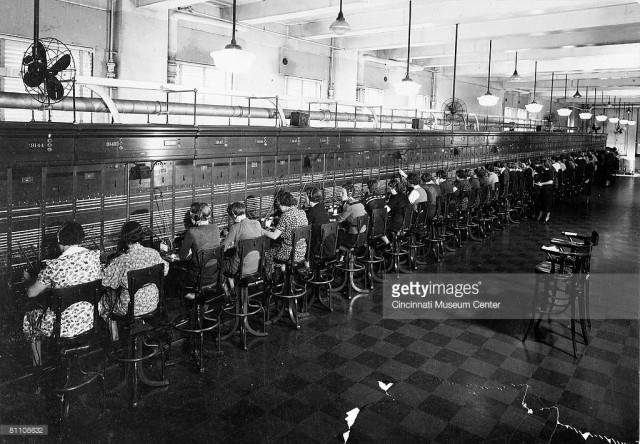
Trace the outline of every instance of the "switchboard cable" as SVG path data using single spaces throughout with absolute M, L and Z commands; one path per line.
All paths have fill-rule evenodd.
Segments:
M 162 190 L 158 187 L 154 187 L 153 191 L 154 201 L 155 202 L 157 211 L 160 217 L 161 225 L 158 224 L 157 219 L 153 219 L 156 223 L 157 229 L 164 238 L 163 240 L 160 236 L 156 235 L 161 242 L 166 244 L 169 250 L 173 249 L 172 248 L 172 243 L 169 237 L 169 230 L 164 216 L 165 208 Z M 157 190 L 160 196 L 160 200 L 162 204 L 162 208 L 161 210 L 156 191 Z

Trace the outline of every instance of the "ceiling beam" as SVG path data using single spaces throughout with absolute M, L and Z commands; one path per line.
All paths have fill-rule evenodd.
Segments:
M 158 11 L 167 11 L 172 9 L 176 9 L 182 7 L 190 6 L 195 4 L 202 3 L 206 2 L 206 0 L 136 0 L 136 5 L 138 8 L 151 10 Z
M 459 28 L 459 40 L 486 40 L 506 36 L 527 34 L 535 39 L 549 34 L 560 33 L 612 26 L 631 26 L 640 24 L 640 14 L 638 14 L 638 3 L 631 5 L 617 5 L 593 9 L 496 20 L 482 20 L 471 23 L 461 24 Z M 391 26 L 379 27 L 380 21 L 371 19 L 361 27 L 357 27 L 355 21 L 350 21 L 351 27 L 358 30 L 350 33 L 347 43 L 348 49 L 369 50 L 382 50 L 392 48 L 401 48 L 406 46 L 406 26 L 399 28 L 391 21 Z M 452 43 L 455 30 L 455 22 L 448 26 L 442 26 L 443 20 L 436 23 L 412 23 L 412 48 L 435 42 L 441 44 Z M 319 26 L 326 31 L 328 23 L 314 22 L 302 28 L 303 32 L 301 36 L 310 38 L 314 33 L 312 28 Z M 358 35 L 358 33 L 375 32 L 377 29 L 379 34 L 365 35 Z M 424 16 L 429 17 L 431 12 L 424 10 Z M 389 23 L 388 19 L 383 23 Z

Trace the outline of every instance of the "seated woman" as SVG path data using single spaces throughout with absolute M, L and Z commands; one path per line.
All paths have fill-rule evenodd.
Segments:
M 456 171 L 457 180 L 455 183 L 456 188 L 462 193 L 466 193 L 471 191 L 471 186 L 468 179 L 467 174 L 465 170 L 460 169 Z M 469 196 L 463 196 L 461 202 L 461 210 L 466 212 L 469 202 Z
M 311 249 L 312 256 L 320 255 L 321 249 L 321 242 L 320 244 L 321 228 L 322 225 L 330 222 L 330 217 L 323 203 L 323 191 L 315 187 L 308 190 L 307 199 L 310 207 L 306 212 L 308 222 L 312 227 L 312 238 L 319 241 L 317 242 L 312 242 Z M 331 252 L 327 241 L 322 252 L 322 257 L 330 257 L 336 252 Z
M 90 282 L 102 278 L 102 273 L 99 250 L 89 250 L 80 246 L 85 236 L 82 226 L 75 221 L 64 223 L 57 232 L 57 244 L 62 254 L 56 259 L 47 261 L 47 265 L 38 275 L 35 282 L 28 288 L 27 295 L 31 298 L 37 296 L 49 288 L 63 288 Z M 33 365 L 41 365 L 40 346 L 40 338 L 48 337 L 52 334 L 55 315 L 51 309 L 47 308 L 45 312 L 39 309 L 26 313 L 23 323 L 24 334 L 32 344 L 33 360 Z M 93 305 L 85 301 L 81 301 L 74 304 L 65 309 L 61 317 L 61 337 L 72 337 L 91 329 L 93 325 Z
M 265 255 L 265 271 L 270 277 L 273 271 L 274 259 L 283 260 L 289 260 L 292 249 L 292 229 L 308 225 L 308 220 L 304 211 L 296 207 L 297 201 L 291 193 L 287 192 L 280 192 L 277 197 L 279 206 L 282 212 L 279 220 L 273 231 L 263 229 L 262 234 L 273 240 L 279 239 L 283 240 L 280 244 L 271 248 Z M 295 254 L 294 259 L 296 262 L 304 260 L 306 249 L 306 241 L 302 240 L 295 245 Z
M 341 199 L 343 203 L 343 207 L 342 212 L 336 217 L 336 222 L 341 223 L 341 229 L 338 235 L 338 244 L 340 245 L 353 243 L 358 234 L 358 230 L 354 223 L 356 218 L 367 214 L 364 205 L 359 201 L 354 198 L 355 186 L 350 182 L 348 182 L 343 185 Z
M 210 222 L 211 216 L 211 207 L 205 203 L 200 203 L 196 212 L 193 218 L 195 225 L 189 228 L 186 233 L 179 252 L 180 260 L 189 261 L 186 272 L 182 276 L 183 285 L 190 286 L 194 286 L 197 282 L 200 271 L 200 265 L 197 259 L 197 251 L 201 249 L 209 249 L 220 245 L 220 233 L 217 225 Z M 219 264 L 214 260 L 205 266 L 205 273 L 203 277 L 203 284 L 207 285 L 215 282 L 218 278 Z M 190 299 L 192 294 L 189 293 Z
M 170 265 L 162 259 L 158 251 L 141 245 L 141 241 L 149 236 L 149 231 L 144 229 L 138 222 L 131 221 L 124 224 L 121 230 L 120 248 L 125 252 L 111 261 L 104 269 L 103 286 L 116 290 L 103 298 L 100 309 L 101 315 L 106 318 L 110 313 L 120 316 L 127 314 L 130 298 L 127 275 L 129 271 L 148 267 L 158 264 L 164 264 L 164 274 L 167 275 Z M 138 316 L 151 312 L 156 309 L 159 301 L 159 290 L 154 284 L 141 288 L 135 295 L 134 315 Z
M 231 227 L 228 234 L 222 243 L 224 247 L 226 259 L 223 266 L 223 271 L 233 274 L 237 273 L 240 262 L 239 253 L 235 248 L 239 241 L 246 239 L 254 239 L 262 236 L 262 228 L 259 221 L 248 219 L 246 215 L 246 206 L 241 202 L 234 202 L 228 206 L 227 213 L 234 223 Z M 258 252 L 255 251 L 248 254 L 243 262 L 243 274 L 251 274 L 257 271 L 260 258 Z M 232 278 L 228 279 L 230 290 L 233 290 L 234 282 Z M 225 287 L 225 294 L 228 290 Z
M 381 185 L 379 180 L 374 178 L 375 179 L 370 179 L 367 183 L 368 189 L 368 193 L 366 197 L 362 201 L 362 202 L 368 214 L 371 215 L 374 209 L 381 209 L 385 207 L 386 201 L 386 196 L 384 193 L 384 187 Z
M 410 186 L 410 191 L 408 195 L 409 202 L 417 208 L 417 205 L 423 202 L 428 202 L 428 196 L 426 192 L 420 185 L 420 178 L 418 174 L 414 173 L 410 173 L 407 178 L 407 181 Z
M 384 243 L 388 245 L 389 241 L 388 236 L 398 232 L 403 227 L 405 212 L 405 208 L 410 205 L 408 198 L 405 194 L 399 191 L 400 183 L 397 179 L 392 179 L 388 184 L 390 193 L 390 197 L 385 208 L 388 212 L 387 235 L 382 238 Z

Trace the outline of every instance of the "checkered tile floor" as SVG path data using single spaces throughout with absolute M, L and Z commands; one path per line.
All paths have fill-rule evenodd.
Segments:
M 98 393 L 85 390 L 72 406 L 69 430 L 61 432 L 52 425 L 52 433 L 62 433 L 66 442 L 157 442 L 206 443 L 218 442 L 339 443 L 347 430 L 346 413 L 356 407 L 361 410 L 350 430 L 348 442 L 419 443 L 582 443 L 586 440 L 570 427 L 592 434 L 585 442 L 606 442 L 602 436 L 626 443 L 638 441 L 638 320 L 593 320 L 589 346 L 578 343 L 578 359 L 573 359 L 566 319 L 542 324 L 540 335 L 521 342 L 527 321 L 389 320 L 381 317 L 381 293 L 379 288 L 371 294 L 348 301 L 336 294 L 332 314 L 316 306 L 297 332 L 283 323 L 269 328 L 269 337 L 250 340 L 248 352 L 240 351 L 236 342 L 223 344 L 224 356 L 208 358 L 206 372 L 199 375 L 189 363 L 168 370 L 169 388 L 144 394 L 143 403 L 135 410 L 127 408 L 125 397 L 107 397 L 107 410 L 100 410 Z M 529 272 L 540 259 L 539 246 L 564 229 L 583 232 L 600 231 L 600 244 L 594 252 L 593 271 L 638 273 L 640 203 L 637 197 L 640 187 L 639 179 L 620 178 L 615 189 L 596 189 L 591 211 L 573 207 L 552 213 L 552 223 L 542 226 L 529 221 L 510 227 L 477 244 L 467 245 L 438 264 L 425 265 L 419 272 Z M 55 412 L 27 380 L 2 388 L 0 414 L 2 424 L 53 424 Z M 386 394 L 378 382 L 394 383 Z

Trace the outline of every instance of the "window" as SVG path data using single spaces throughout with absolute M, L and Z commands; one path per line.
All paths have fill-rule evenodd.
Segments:
M 308 110 L 309 108 L 308 100 L 318 100 L 322 98 L 322 81 L 310 79 L 289 76 L 285 76 L 285 95 L 293 97 L 298 97 L 305 100 L 287 100 L 285 107 L 292 109 Z
M 4 48 L 0 55 L 0 65 L 6 69 L 0 78 L 0 90 L 7 92 L 26 93 L 20 72 L 24 53 L 31 44 L 33 40 L 22 39 L 4 36 L 0 36 L 0 48 Z M 71 52 L 75 62 L 76 76 L 91 76 L 93 53 L 85 48 L 67 45 Z M 19 109 L 0 109 L 0 120 L 9 121 L 32 121 L 32 110 Z M 62 122 L 73 122 L 73 112 L 67 111 L 51 111 L 51 121 Z M 76 97 L 90 97 L 92 91 L 77 85 L 76 90 Z M 76 113 L 77 122 L 83 122 L 91 121 L 91 113 Z M 33 113 L 35 120 L 48 120 L 48 112 L 38 110 Z
M 520 108 L 506 107 L 505 105 L 504 109 L 504 113 L 505 123 L 511 123 L 509 122 L 520 123 L 528 123 L 529 117 L 526 109 Z
M 230 89 L 228 82 L 228 77 L 226 73 L 217 69 L 211 65 L 198 64 L 185 62 L 177 62 L 177 83 L 181 85 L 198 89 L 210 88 L 223 90 Z M 233 98 L 229 96 L 218 95 L 204 92 L 197 92 L 197 103 L 204 104 L 230 105 L 234 104 Z M 186 92 L 169 95 L 170 101 L 175 101 L 183 103 L 193 103 L 194 97 L 193 93 Z M 228 123 L 228 118 L 220 117 L 198 117 L 197 123 L 206 124 L 224 124 Z M 175 123 L 176 121 L 181 124 L 193 124 L 193 116 L 182 115 L 178 116 L 169 116 L 170 123 Z
M 364 103 L 368 106 L 373 106 L 378 107 L 383 105 L 384 97 L 384 92 L 382 89 L 372 88 L 365 88 L 364 93 Z
M 418 111 L 429 110 L 430 108 L 430 99 L 428 95 L 422 95 L 418 94 L 416 97 L 416 108 Z

